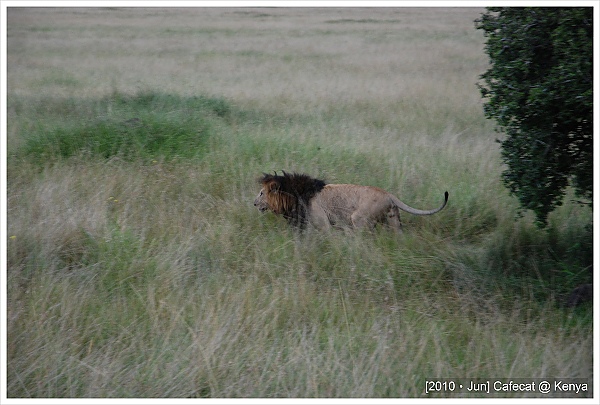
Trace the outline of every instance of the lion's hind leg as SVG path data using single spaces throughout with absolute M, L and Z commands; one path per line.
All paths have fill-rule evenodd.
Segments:
M 372 220 L 369 216 L 359 211 L 355 211 L 355 212 L 351 214 L 350 218 L 352 223 L 352 226 L 357 229 L 361 229 L 365 228 L 371 230 L 375 229 L 375 222 L 377 221 Z
M 402 233 L 402 226 L 400 218 L 399 209 L 395 205 L 391 207 L 387 213 L 387 218 L 386 218 L 388 226 L 398 233 Z

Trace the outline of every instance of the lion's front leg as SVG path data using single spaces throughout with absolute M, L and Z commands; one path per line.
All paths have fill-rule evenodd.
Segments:
M 311 203 L 309 209 L 309 220 L 312 226 L 322 230 L 327 230 L 331 228 L 331 224 L 328 216 L 326 211 L 319 204 L 315 204 Z

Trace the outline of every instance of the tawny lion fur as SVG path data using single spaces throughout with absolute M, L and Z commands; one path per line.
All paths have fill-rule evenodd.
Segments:
M 326 229 L 332 226 L 349 226 L 357 228 L 367 227 L 372 228 L 378 223 L 386 224 L 396 231 L 401 231 L 402 227 L 399 215 L 400 210 L 416 215 L 429 215 L 439 212 L 446 206 L 449 192 L 445 192 L 444 201 L 440 207 L 430 210 L 421 210 L 410 207 L 388 192 L 377 187 L 348 184 L 327 184 L 321 180 L 312 178 L 304 174 L 290 174 L 283 172 L 283 176 L 266 174 L 258 182 L 263 186 L 253 203 L 261 212 L 269 210 L 287 219 L 291 224 L 301 227 L 310 224 L 320 229 Z

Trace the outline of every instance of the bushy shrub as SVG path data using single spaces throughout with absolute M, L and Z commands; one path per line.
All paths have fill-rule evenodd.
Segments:
M 487 38 L 486 49 L 492 67 L 482 75 L 481 93 L 487 101 L 484 108 L 486 117 L 496 120 L 499 129 L 508 135 L 502 142 L 502 158 L 508 167 L 502 174 L 504 183 L 513 195 L 517 196 L 522 207 L 535 211 L 537 224 L 546 227 L 548 214 L 561 204 L 566 188 L 570 185 L 574 186 L 577 196 L 591 207 L 593 175 L 593 8 L 516 8 L 489 8 L 476 23 L 477 29 L 482 29 Z

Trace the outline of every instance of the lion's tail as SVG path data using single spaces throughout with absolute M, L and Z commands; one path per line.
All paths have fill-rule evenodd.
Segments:
M 434 214 L 442 210 L 446 206 L 448 199 L 449 194 L 446 190 L 444 197 L 444 203 L 439 207 L 435 209 L 429 210 L 421 210 L 413 208 L 407 205 L 401 201 L 396 197 L 390 194 L 390 198 L 395 206 L 404 211 L 416 215 L 429 215 Z

